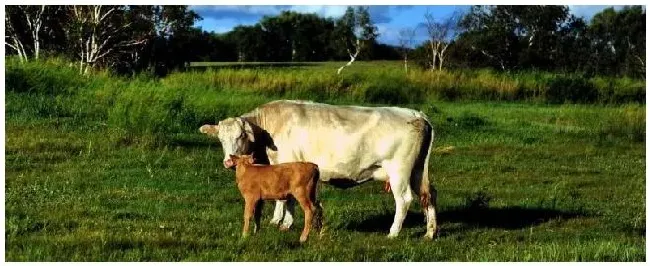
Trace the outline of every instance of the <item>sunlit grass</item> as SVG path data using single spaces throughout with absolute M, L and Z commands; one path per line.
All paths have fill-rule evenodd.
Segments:
M 213 70 L 173 74 L 158 80 L 147 77 L 119 78 L 103 72 L 91 77 L 78 76 L 61 60 L 40 65 L 8 63 L 6 96 L 5 249 L 7 261 L 645 261 L 645 105 L 544 104 L 544 86 L 554 78 L 552 74 L 532 73 L 518 75 L 479 71 L 412 72 L 407 76 L 392 62 L 361 63 L 336 76 L 337 63 L 289 68 Z M 374 181 L 345 191 L 321 184 L 318 195 L 325 208 L 326 235 L 320 239 L 314 234 L 305 246 L 297 244 L 303 217 L 298 210 L 294 229 L 284 233 L 268 225 L 274 203 L 266 204 L 262 231 L 246 240 L 240 240 L 244 204 L 234 182 L 234 173 L 219 166 L 223 155 L 217 142 L 197 132 L 200 125 L 244 113 L 269 100 L 294 97 L 340 104 L 395 105 L 423 110 L 432 122 L 436 135 L 430 168 L 439 196 L 440 236 L 433 242 L 423 241 L 424 223 L 419 204 L 413 203 L 400 237 L 391 241 L 386 238 L 394 213 L 393 195 L 383 192 L 383 184 Z M 517 103 L 504 101 L 521 93 L 531 96 Z M 620 80 L 621 87 L 637 83 Z

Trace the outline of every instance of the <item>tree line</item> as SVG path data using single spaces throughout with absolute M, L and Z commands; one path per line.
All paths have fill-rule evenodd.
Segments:
M 77 63 L 80 72 L 84 73 L 93 68 L 103 67 L 130 74 L 148 71 L 161 76 L 174 69 L 185 68 L 192 61 L 271 62 L 347 61 L 338 71 L 358 60 L 403 60 L 406 72 L 410 61 L 432 70 L 447 68 L 492 68 L 504 71 L 539 70 L 597 75 L 645 77 L 645 10 L 640 6 L 631 6 L 618 10 L 607 8 L 597 14 L 588 22 L 571 14 L 567 6 L 474 6 L 464 13 L 457 12 L 445 17 L 435 17 L 430 11 L 423 17 L 419 28 L 401 28 L 397 46 L 378 43 L 378 31 L 366 7 L 349 7 L 341 17 L 336 18 L 286 11 L 274 16 L 265 16 L 253 26 L 240 25 L 225 33 L 207 32 L 193 25 L 202 18 L 186 6 L 6 6 L 5 24 L 6 28 L 5 44 L 7 53 L 15 54 L 23 60 L 31 60 L 50 55 L 63 55 Z M 427 40 L 420 43 L 414 41 L 416 32 L 426 32 Z

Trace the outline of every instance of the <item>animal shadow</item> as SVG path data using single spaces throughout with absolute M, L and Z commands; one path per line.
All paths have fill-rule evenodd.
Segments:
M 544 208 L 528 208 L 516 206 L 514 207 L 490 207 L 484 208 L 462 207 L 458 207 L 442 211 L 438 215 L 438 225 L 443 226 L 447 223 L 461 223 L 462 227 L 471 228 L 489 228 L 518 229 L 530 227 L 556 219 L 561 219 L 563 220 L 586 216 L 586 214 L 579 212 L 568 212 L 559 210 Z M 361 221 L 352 221 L 344 228 L 351 231 L 366 232 L 387 232 L 392 224 L 394 216 L 393 212 L 376 215 L 372 215 Z M 425 222 L 423 212 L 409 212 L 403 224 L 402 228 L 407 228 L 422 227 L 424 230 Z

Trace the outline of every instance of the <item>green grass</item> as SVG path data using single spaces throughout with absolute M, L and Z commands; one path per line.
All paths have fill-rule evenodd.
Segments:
M 221 168 L 222 150 L 217 142 L 197 132 L 200 124 L 243 113 L 266 101 L 286 97 L 282 94 L 262 94 L 253 86 L 242 89 L 220 85 L 226 73 L 178 73 L 157 81 L 147 78 L 119 79 L 102 72 L 88 78 L 74 76 L 58 63 L 41 67 L 8 64 L 6 97 L 5 252 L 7 261 L 645 261 L 645 105 L 624 105 L 618 106 L 489 102 L 449 102 L 428 98 L 398 105 L 424 110 L 436 130 L 435 152 L 429 166 L 439 195 L 440 236 L 433 242 L 423 241 L 424 223 L 418 203 L 413 203 L 400 237 L 390 241 L 386 237 L 393 218 L 394 202 L 381 183 L 371 182 L 345 191 L 321 184 L 319 196 L 324 205 L 326 233 L 320 240 L 314 233 L 305 245 L 297 244 L 303 219 L 298 208 L 294 229 L 283 233 L 268 224 L 274 204 L 266 203 L 262 231 L 246 240 L 240 239 L 244 203 L 234 183 L 234 172 Z M 263 69 L 287 78 L 329 81 L 316 71 L 311 78 L 304 69 Z M 327 102 L 377 104 L 351 98 L 317 98 Z M 229 75 L 241 77 L 254 70 L 228 70 Z M 12 77 L 22 76 L 27 86 Z

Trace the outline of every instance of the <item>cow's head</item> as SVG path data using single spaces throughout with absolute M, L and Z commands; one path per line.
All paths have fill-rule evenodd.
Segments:
M 251 143 L 255 141 L 253 130 L 250 123 L 239 117 L 234 118 L 228 118 L 219 122 L 218 125 L 209 125 L 207 124 L 200 127 L 199 131 L 210 136 L 218 138 L 222 145 L 224 156 L 223 164 L 225 168 L 233 168 L 235 165 L 229 155 L 240 155 L 249 154 Z

